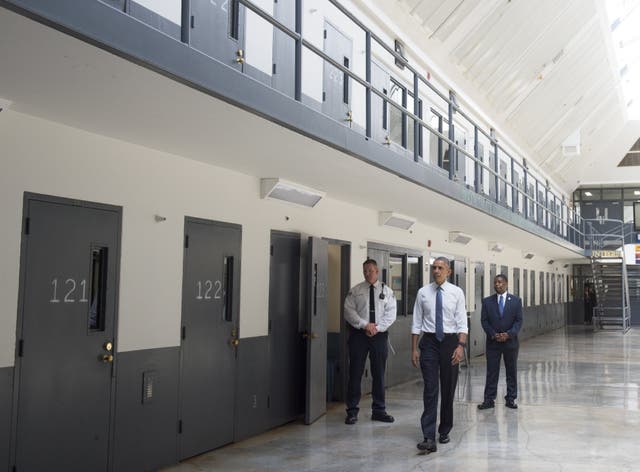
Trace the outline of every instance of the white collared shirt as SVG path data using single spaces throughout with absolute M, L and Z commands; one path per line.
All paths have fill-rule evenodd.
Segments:
M 344 304 L 344 317 L 347 322 L 357 329 L 364 329 L 369 322 L 369 290 L 370 284 L 365 281 L 351 288 L 346 298 Z M 387 331 L 396 319 L 397 303 L 392 290 L 385 283 L 384 285 L 378 280 L 374 285 L 375 314 L 377 330 L 381 332 Z M 382 292 L 384 298 L 379 298 Z
M 508 299 L 508 292 L 506 291 L 502 294 L 495 294 L 498 296 L 498 300 L 497 301 L 499 306 L 500 304 L 500 302 L 499 297 L 503 297 L 503 307 L 506 306 L 506 303 Z
M 443 314 L 443 329 L 445 334 L 462 333 L 468 333 L 468 327 L 464 292 L 459 287 L 448 282 L 441 284 L 442 290 Z M 417 294 L 413 312 L 412 334 L 418 335 L 422 332 L 435 333 L 435 314 L 436 294 L 438 285 L 434 282 L 421 288 Z

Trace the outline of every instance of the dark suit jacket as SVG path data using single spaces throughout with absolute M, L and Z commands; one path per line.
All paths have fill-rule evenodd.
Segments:
M 497 293 L 483 299 L 481 313 L 481 320 L 482 326 L 487 335 L 487 342 L 490 343 L 504 344 L 506 347 L 518 345 L 518 334 L 521 328 L 523 315 L 522 314 L 522 302 L 520 298 L 512 294 L 507 292 L 507 298 L 505 304 L 502 319 L 499 313 Z M 504 343 L 499 343 L 492 339 L 495 334 L 504 332 L 508 333 L 511 338 Z

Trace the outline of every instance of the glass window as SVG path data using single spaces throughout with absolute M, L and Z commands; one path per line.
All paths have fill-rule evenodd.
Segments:
M 601 200 L 601 193 L 599 189 L 583 189 L 581 192 L 581 200 L 585 201 L 585 200 L 589 201 L 597 200 Z
M 409 256 L 407 259 L 407 277 L 408 281 L 407 286 L 407 314 L 413 314 L 413 309 L 417 292 L 422 287 L 422 257 L 417 257 Z
M 536 305 L 536 301 L 535 280 L 535 271 L 532 270 L 530 274 L 531 289 L 530 294 L 530 305 Z
M 623 217 L 624 219 L 624 223 L 633 223 L 634 219 L 634 215 L 633 211 L 634 211 L 633 207 L 633 203 L 626 203 L 624 206 L 624 213 Z
M 539 286 L 540 300 L 540 304 L 544 304 L 546 303 L 545 296 L 545 292 L 544 273 L 540 271 L 539 276 Z
M 403 140 L 404 134 L 404 128 L 406 125 L 405 115 L 396 107 L 392 105 L 389 105 L 389 116 L 390 120 L 389 127 L 389 136 L 391 141 L 402 146 L 406 146 Z M 392 80 L 390 93 L 389 95 L 391 100 L 404 108 L 406 101 L 406 89 L 396 82 Z
M 404 293 L 403 264 L 404 255 L 391 255 L 389 259 L 389 284 L 395 295 L 397 302 L 397 314 L 402 316 L 406 314 L 403 308 Z
M 527 269 L 523 269 L 523 295 L 522 299 L 523 307 L 528 305 L 528 271 Z
M 620 200 L 622 197 L 621 189 L 617 188 L 618 189 L 602 189 L 602 199 L 605 200 Z
M 636 200 L 640 199 L 640 188 L 628 188 L 624 189 L 624 193 L 623 196 L 625 200 Z

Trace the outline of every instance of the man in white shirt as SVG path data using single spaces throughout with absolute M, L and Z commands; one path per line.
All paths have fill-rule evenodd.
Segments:
M 478 405 L 478 409 L 483 410 L 493 408 L 495 399 L 497 395 L 497 386 L 500 368 L 500 360 L 503 356 L 505 365 L 507 390 L 505 398 L 507 407 L 513 409 L 517 408 L 515 401 L 517 397 L 517 360 L 519 348 L 518 334 L 522 324 L 522 302 L 520 298 L 507 292 L 508 282 L 506 275 L 500 274 L 494 278 L 494 286 L 496 294 L 482 299 L 481 322 L 486 335 L 486 351 L 487 369 L 483 403 Z
M 396 319 L 397 304 L 392 290 L 386 285 L 378 280 L 378 268 L 375 260 L 367 259 L 363 264 L 363 273 L 365 281 L 353 287 L 349 292 L 344 303 L 344 315 L 350 329 L 348 344 L 349 354 L 349 376 L 346 401 L 346 424 L 352 425 L 357 422 L 361 392 L 361 381 L 367 357 L 369 355 L 372 378 L 372 420 L 390 423 L 394 421 L 393 417 L 386 412 L 384 378 L 388 349 L 388 329 Z
M 437 257 L 432 265 L 432 275 L 434 282 L 421 288 L 417 294 L 413 312 L 412 339 L 412 362 L 415 367 L 420 366 L 424 381 L 424 389 L 423 393 L 424 411 L 421 417 L 421 424 L 424 440 L 417 445 L 419 450 L 429 453 L 437 451 L 435 439 L 439 385 L 442 385 L 441 397 L 440 422 L 438 429 L 440 443 L 444 444 L 450 441 L 449 434 L 453 424 L 453 402 L 458 375 L 459 363 L 464 355 L 468 330 L 464 293 L 460 288 L 446 281 L 451 272 L 449 260 L 444 257 Z

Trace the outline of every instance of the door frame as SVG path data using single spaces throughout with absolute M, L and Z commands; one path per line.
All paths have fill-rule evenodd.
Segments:
M 9 451 L 10 465 L 15 464 L 16 456 L 18 417 L 18 411 L 20 379 L 22 374 L 22 362 L 19 353 L 19 340 L 23 337 L 24 302 L 26 287 L 26 260 L 27 252 L 29 223 L 28 205 L 30 201 L 35 201 L 114 212 L 117 216 L 117 225 L 118 243 L 114 251 L 115 274 L 114 299 L 114 318 L 113 323 L 114 331 L 112 340 L 115 359 L 112 365 L 110 393 L 107 470 L 112 472 L 114 464 L 113 460 L 115 437 L 115 412 L 118 341 L 119 288 L 120 282 L 120 264 L 122 240 L 122 207 L 113 205 L 30 192 L 24 192 L 21 222 L 21 232 L 18 299 L 17 311 L 11 410 L 11 415 Z

